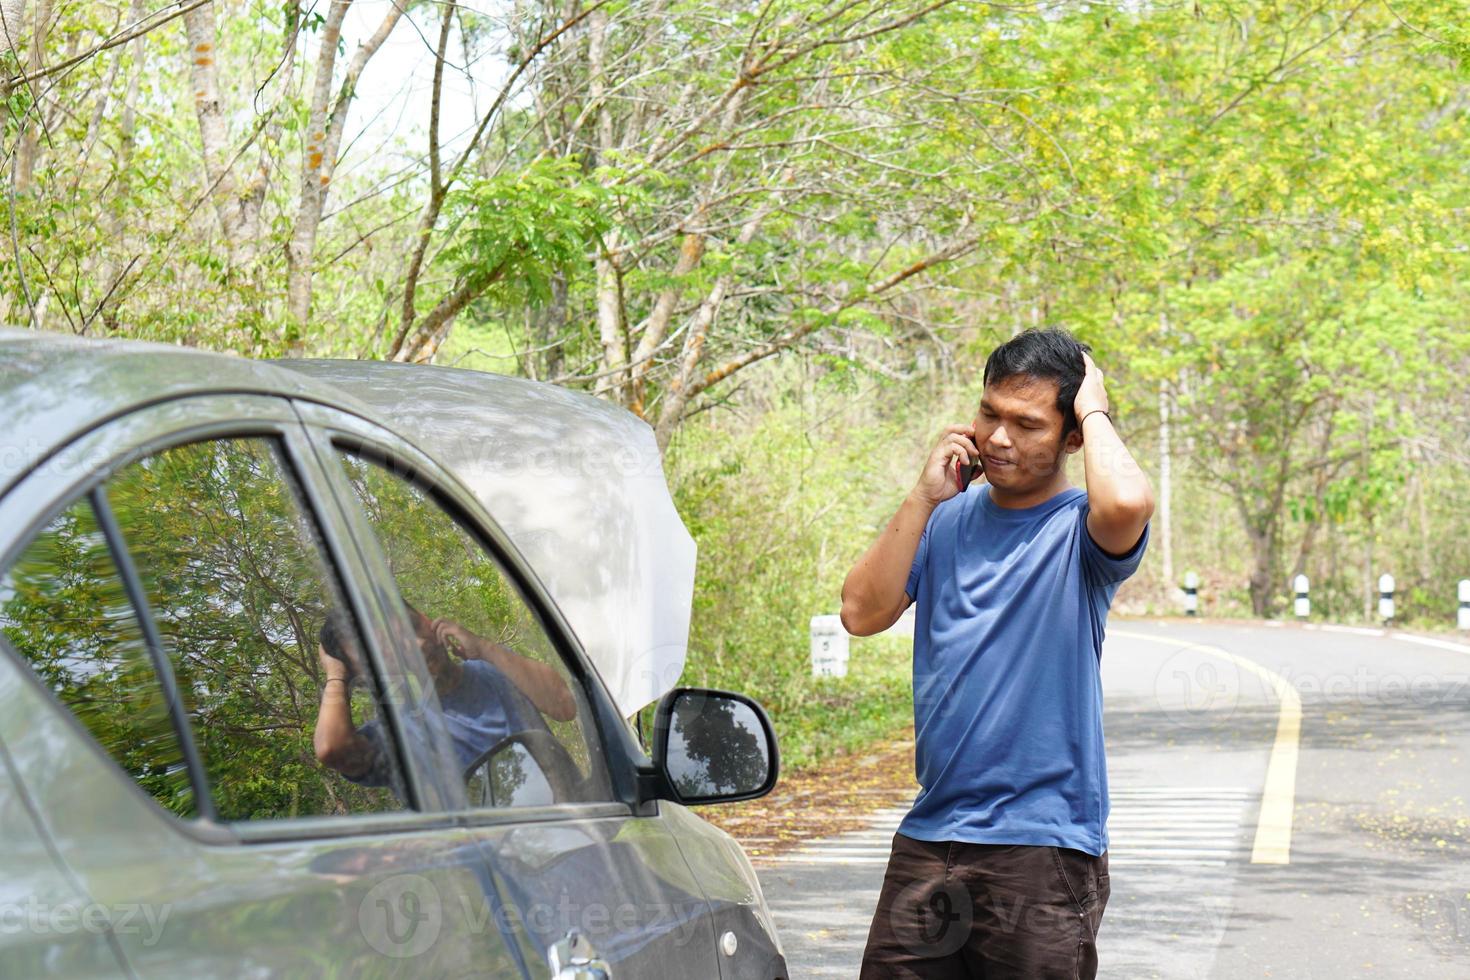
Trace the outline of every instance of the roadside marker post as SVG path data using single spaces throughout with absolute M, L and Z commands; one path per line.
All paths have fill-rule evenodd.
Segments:
M 1199 580 L 1197 574 L 1193 571 L 1187 571 L 1184 577 L 1184 608 L 1187 616 L 1196 616 L 1198 608 L 1198 590 Z
M 1383 622 L 1385 626 L 1391 625 L 1395 615 L 1394 598 L 1395 580 L 1391 574 L 1385 573 L 1380 576 L 1378 584 L 1380 597 L 1379 602 L 1379 617 Z
M 1458 595 L 1459 605 L 1457 619 L 1458 629 L 1465 631 L 1470 631 L 1470 579 L 1461 579 L 1458 584 Z
M 1294 589 L 1295 593 L 1294 608 L 1295 615 L 1300 619 L 1305 620 L 1310 616 L 1309 579 L 1305 574 L 1298 574 L 1294 580 Z
M 810 653 L 813 677 L 846 677 L 849 655 L 849 638 L 839 615 L 814 615 L 810 622 Z

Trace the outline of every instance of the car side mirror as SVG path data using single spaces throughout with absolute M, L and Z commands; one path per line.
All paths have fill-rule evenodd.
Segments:
M 465 771 L 465 788 L 466 802 L 471 808 L 550 805 L 556 802 L 556 794 L 551 781 L 527 742 L 526 733 L 515 733 L 504 738 L 473 762 Z
M 766 713 L 755 700 L 730 692 L 693 688 L 676 688 L 661 699 L 654 718 L 654 762 L 662 773 L 672 798 L 682 804 L 699 804 L 753 799 L 765 795 L 775 786 L 779 772 L 779 754 L 774 730 Z

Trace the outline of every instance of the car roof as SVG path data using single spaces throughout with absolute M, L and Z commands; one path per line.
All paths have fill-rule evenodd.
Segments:
M 0 328 L 0 457 L 0 492 L 91 427 L 148 405 L 190 395 L 232 393 L 274 395 L 316 401 L 351 411 L 408 439 L 451 471 L 475 494 L 533 568 L 573 629 L 626 717 L 676 685 L 685 661 L 695 565 L 695 544 L 674 509 L 651 428 L 634 414 L 585 394 L 542 383 L 479 372 L 419 365 L 343 360 L 263 361 L 163 344 Z
M 192 394 L 253 393 L 320 400 L 371 415 L 370 410 L 324 384 L 266 362 L 164 344 L 127 340 L 86 338 L 0 326 L 0 417 L 7 421 L 0 429 L 0 492 L 54 452 L 96 425 L 150 404 Z

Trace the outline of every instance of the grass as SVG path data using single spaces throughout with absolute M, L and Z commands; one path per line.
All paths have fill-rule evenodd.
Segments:
M 781 747 L 783 769 L 796 771 L 815 766 L 834 755 L 849 752 L 886 737 L 912 724 L 912 646 L 909 637 L 893 635 L 851 639 L 849 669 L 847 677 L 809 678 L 779 704 L 768 705 Z

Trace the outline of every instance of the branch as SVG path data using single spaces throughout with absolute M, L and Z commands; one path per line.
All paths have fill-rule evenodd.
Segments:
M 813 332 L 828 325 L 831 319 L 843 311 L 880 294 L 934 267 L 959 257 L 979 245 L 979 236 L 973 236 L 939 250 L 861 291 L 832 304 L 809 322 L 791 330 L 725 363 L 688 387 L 689 396 L 693 397 L 745 367 L 785 350 Z
M 415 325 L 414 334 L 416 342 L 404 348 L 394 360 L 412 361 L 426 339 L 504 275 L 507 263 L 503 263 L 483 278 L 479 277 L 465 281 L 438 302 L 434 308 Z
M 1366 6 L 1369 0 L 1360 0 L 1334 29 L 1316 41 L 1289 58 L 1283 57 L 1278 60 L 1277 65 L 1266 72 L 1261 78 L 1252 80 L 1232 101 L 1212 115 L 1210 119 L 1201 127 L 1201 131 L 1210 129 L 1217 121 L 1237 107 L 1249 96 L 1264 85 L 1271 82 L 1271 76 L 1279 74 L 1299 60 L 1326 43 L 1338 34 L 1344 31 L 1361 9 Z
M 593 5 L 567 20 L 535 44 L 503 84 L 495 100 L 481 120 L 469 142 L 452 167 L 436 193 L 433 186 L 414 235 L 415 241 L 405 275 L 399 327 L 387 351 L 389 359 L 397 359 L 414 327 L 417 286 L 433 229 L 441 212 L 447 189 L 455 181 L 477 147 L 491 121 L 496 117 L 520 78 L 540 54 L 567 32 L 611 0 L 598 0 Z
M 439 125 L 442 98 L 443 72 L 456 2 L 451 0 L 445 6 L 437 47 L 431 92 L 430 117 L 428 133 L 431 193 L 442 193 L 442 179 L 440 158 Z
M 169 12 L 168 7 L 153 13 L 90 49 L 55 65 L 44 67 L 28 74 L 20 74 L 7 79 L 7 85 L 12 88 L 17 85 L 24 84 L 67 70 L 101 52 L 120 45 L 148 33 L 181 16 L 212 2 L 212 0 L 177 0 L 169 6 L 176 8 Z

